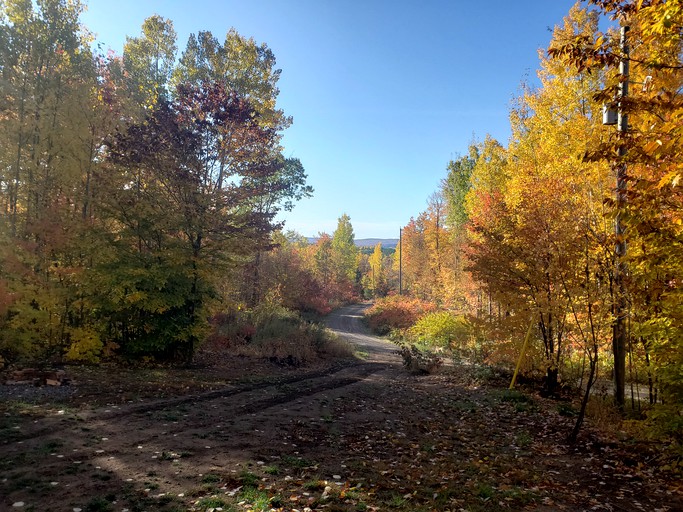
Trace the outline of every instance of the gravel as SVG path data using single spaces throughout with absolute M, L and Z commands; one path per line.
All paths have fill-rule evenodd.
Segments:
M 67 385 L 63 386 L 38 386 L 27 384 L 16 384 L 8 385 L 0 385 L 0 402 L 5 401 L 16 401 L 33 404 L 39 404 L 47 402 L 63 401 L 67 401 L 78 391 L 75 387 Z

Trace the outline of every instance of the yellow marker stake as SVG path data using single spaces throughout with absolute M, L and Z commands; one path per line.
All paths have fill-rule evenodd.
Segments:
M 509 389 L 511 390 L 514 388 L 516 380 L 526 349 L 532 330 L 535 321 L 532 320 L 528 329 L 518 361 L 512 379 Z

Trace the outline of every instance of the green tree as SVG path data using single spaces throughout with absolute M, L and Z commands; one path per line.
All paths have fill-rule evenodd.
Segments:
M 143 22 L 141 35 L 137 37 L 127 37 L 123 52 L 123 63 L 126 73 L 129 89 L 136 103 L 144 109 L 150 109 L 161 98 L 168 98 L 168 86 L 174 68 L 177 48 L 176 43 L 177 36 L 172 22 L 157 15 L 148 18 Z
M 277 85 L 281 72 L 276 66 L 276 59 L 274 53 L 265 43 L 257 44 L 253 38 L 247 38 L 241 35 L 233 28 L 227 32 L 223 45 L 210 31 L 200 31 L 197 35 L 191 34 L 173 75 L 172 82 L 176 86 L 185 83 L 200 85 L 204 83 L 222 82 L 227 88 L 252 101 L 259 115 L 260 123 L 266 126 L 280 130 L 285 128 L 291 124 L 291 119 L 287 118 L 282 110 L 277 109 L 276 102 L 279 91 Z
M 114 137 L 110 146 L 110 160 L 120 171 L 118 186 L 112 190 L 109 210 L 120 229 L 113 236 L 114 258 L 101 270 L 102 277 L 111 281 L 102 290 L 110 290 L 106 299 L 112 334 L 127 353 L 135 355 L 145 354 L 190 360 L 205 327 L 208 306 L 226 275 L 253 255 L 262 235 L 270 229 L 269 218 L 254 210 L 253 204 L 265 191 L 251 184 L 276 174 L 277 166 L 272 163 L 273 148 L 277 144 L 275 133 L 260 126 L 250 103 L 217 83 L 212 86 L 179 88 L 175 103 L 160 101 L 145 121 Z
M 465 201 L 466 197 L 471 185 L 471 176 L 475 165 L 478 159 L 478 149 L 475 145 L 471 145 L 469 155 L 450 161 L 447 167 L 447 176 L 442 183 L 442 193 L 447 205 L 447 221 L 448 225 L 460 231 L 468 219 Z
M 358 250 L 354 241 L 354 233 L 350 218 L 347 214 L 343 214 L 338 220 L 337 227 L 332 236 L 331 250 L 332 252 L 332 261 L 334 266 L 335 276 L 338 283 L 347 283 L 352 285 L 355 281 L 357 268 Z

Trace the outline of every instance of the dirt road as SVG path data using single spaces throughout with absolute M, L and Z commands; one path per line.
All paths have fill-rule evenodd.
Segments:
M 69 512 L 115 511 L 254 510 L 406 510 L 676 510 L 682 503 L 675 487 L 660 478 L 650 478 L 646 467 L 631 471 L 637 461 L 626 458 L 620 448 L 593 435 L 580 448 L 563 445 L 570 421 L 550 411 L 541 400 L 480 387 L 476 377 L 464 371 L 417 377 L 406 374 L 392 345 L 369 334 L 360 322 L 363 306 L 350 306 L 329 317 L 329 326 L 357 346 L 361 361 L 244 385 L 231 385 L 202 394 L 92 410 L 67 409 L 45 416 L 5 416 L 0 441 L 0 509 Z
M 380 373 L 397 371 L 399 360 L 392 345 L 367 335 L 359 320 L 363 306 L 353 306 L 330 316 L 330 327 L 359 346 L 362 361 L 278 379 L 277 383 L 232 386 L 202 394 L 91 410 L 61 410 L 56 414 L 26 422 L 20 418 L 10 427 L 2 430 L 6 434 L 0 445 L 2 478 L 0 482 L 0 509 L 49 510 L 179 510 L 213 508 L 202 504 L 218 487 L 211 483 L 222 483 L 220 496 L 240 486 L 241 479 L 252 468 L 271 467 L 284 458 L 301 470 L 295 430 L 325 423 L 330 415 L 334 400 L 345 394 L 352 385 L 375 377 Z M 214 499 L 218 504 L 227 496 Z
M 363 304 L 358 304 L 345 307 L 334 312 L 328 317 L 327 323 L 328 327 L 353 344 L 367 362 L 375 362 L 393 366 L 400 365 L 401 360 L 397 353 L 397 346 L 373 335 L 372 335 L 362 322 L 363 312 L 369 305 Z

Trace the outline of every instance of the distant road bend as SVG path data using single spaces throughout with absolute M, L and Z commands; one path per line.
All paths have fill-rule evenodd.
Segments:
M 384 340 L 372 334 L 362 322 L 363 314 L 370 304 L 355 304 L 338 309 L 330 314 L 327 320 L 327 326 L 341 337 L 345 339 L 355 346 L 357 350 L 363 352 L 364 358 L 367 362 L 391 364 L 391 365 L 400 363 L 400 358 L 397 353 L 397 347 L 391 343 Z

